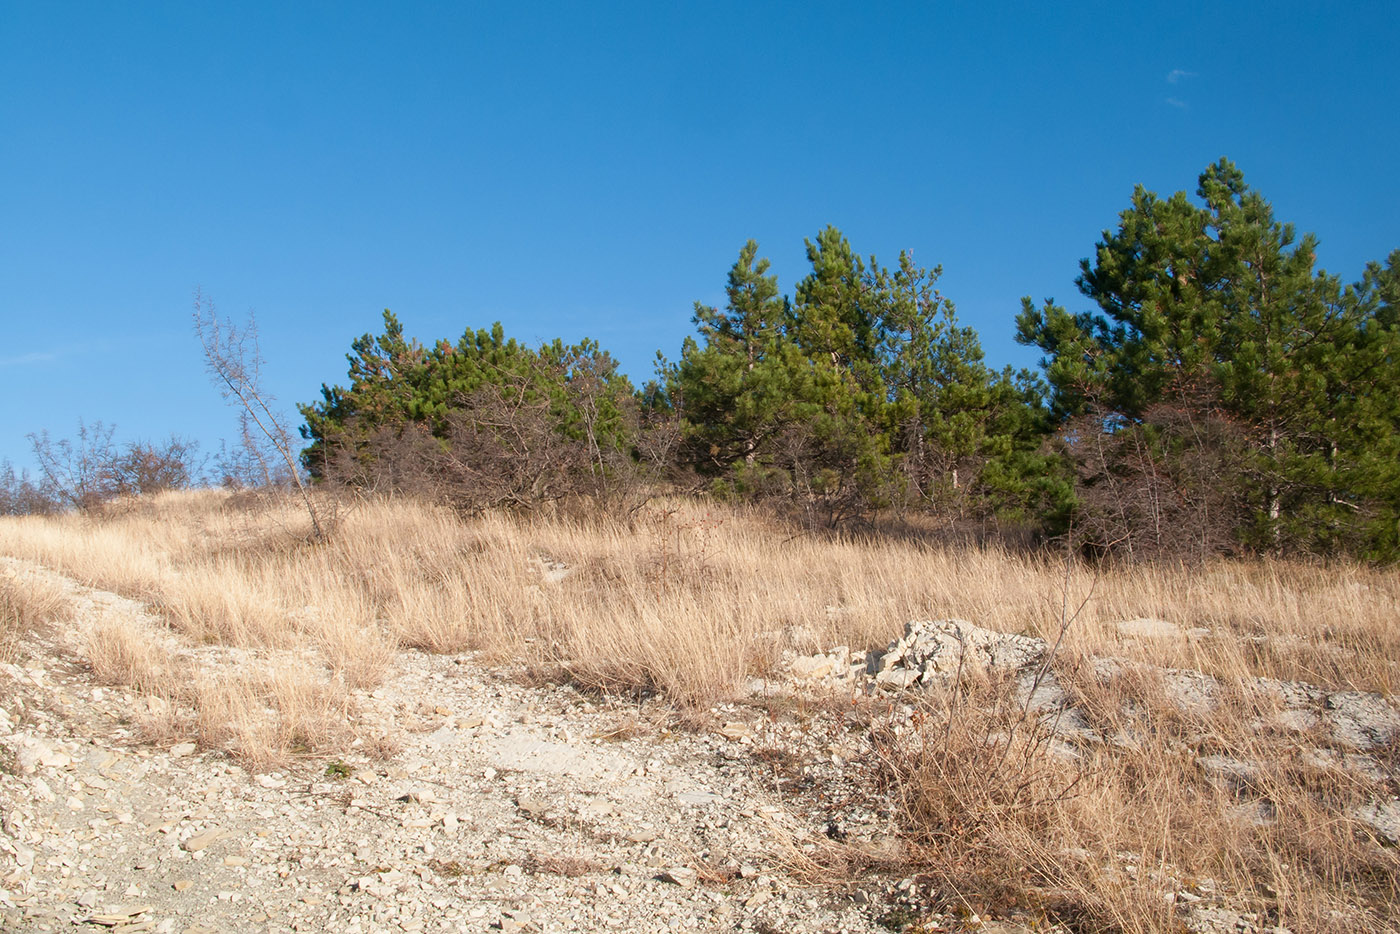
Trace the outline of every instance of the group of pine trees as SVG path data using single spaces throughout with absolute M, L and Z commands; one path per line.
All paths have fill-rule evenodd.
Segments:
M 724 308 L 695 305 L 696 334 L 638 391 L 595 342 L 527 347 L 505 337 L 499 325 L 426 347 L 405 338 L 398 320 L 386 311 L 384 334 L 354 341 L 348 387 L 324 387 L 321 401 L 303 406 L 306 467 L 319 479 L 444 496 L 463 508 L 527 506 L 573 497 L 608 499 L 665 481 L 725 498 L 771 502 L 830 524 L 871 515 L 929 514 L 953 527 L 1071 536 L 1085 549 L 1145 558 L 1249 552 L 1344 554 L 1385 561 L 1400 555 L 1400 250 L 1349 286 L 1315 267 L 1315 239 L 1276 221 L 1270 206 L 1225 159 L 1203 172 L 1195 201 L 1182 192 L 1164 200 L 1142 188 L 1082 266 L 1077 286 L 1095 307 L 1080 313 L 1026 299 L 1016 321 L 1017 339 L 1044 352 L 1039 373 L 988 368 L 975 331 L 958 323 L 953 305 L 937 288 L 940 268 L 923 269 L 905 252 L 892 268 L 858 255 L 838 229 L 827 228 L 806 244 L 811 270 L 787 296 L 750 240 L 729 272 Z

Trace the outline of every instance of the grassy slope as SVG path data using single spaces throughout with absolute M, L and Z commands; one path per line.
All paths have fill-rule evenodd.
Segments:
M 192 670 L 166 637 L 133 625 L 95 629 L 88 652 L 96 677 L 149 695 L 149 731 L 190 735 L 258 764 L 301 750 L 334 750 L 353 736 L 353 692 L 387 677 L 399 650 L 470 650 L 607 692 L 660 691 L 695 718 L 716 702 L 742 697 L 747 678 L 779 667 L 784 650 L 881 649 L 909 619 L 960 617 L 989 628 L 1055 638 L 1068 610 L 1083 600 L 1057 662 L 1063 680 L 1104 732 L 1135 736 L 1131 745 L 1084 748 L 1074 760 L 1047 755 L 1049 740 L 989 683 L 974 688 L 980 705 L 934 698 L 899 736 L 875 723 L 869 777 L 902 801 L 910 858 L 952 887 L 991 886 L 1063 900 L 1089 922 L 1120 930 L 1171 930 L 1172 914 L 1160 901 L 1163 877 L 1208 876 L 1274 906 L 1296 929 L 1383 930 L 1397 896 L 1395 850 L 1380 850 L 1345 817 L 1346 808 L 1386 790 L 1307 758 L 1305 749 L 1253 728 L 1261 711 L 1243 702 L 1194 719 L 1174 712 L 1150 677 L 1105 684 L 1085 674 L 1089 656 L 1112 655 L 1213 674 L 1229 689 L 1257 676 L 1306 680 L 1327 688 L 1392 693 L 1400 680 L 1400 581 L 1395 574 L 1353 566 L 1220 562 L 1203 567 L 1092 570 L 1053 556 L 1015 556 L 996 549 L 929 547 L 912 540 L 800 537 L 758 516 L 678 502 L 622 520 L 489 516 L 464 521 L 443 510 L 404 502 L 367 502 L 345 509 L 328 544 L 305 545 L 305 517 L 289 506 L 241 503 L 226 493 L 202 490 L 130 505 L 105 516 L 0 519 L 0 553 L 30 559 L 82 582 L 141 600 L 167 622 L 178 646 L 231 647 L 234 664 Z M 1275 819 L 1260 825 L 1241 818 L 1237 795 L 1202 777 L 1193 757 L 1216 749 L 1266 763 L 1261 783 Z M 1196 638 L 1137 641 L 1122 637 L 1115 623 L 1142 615 L 1210 631 Z M 1134 853 L 1134 871 L 1123 871 L 1123 852 Z

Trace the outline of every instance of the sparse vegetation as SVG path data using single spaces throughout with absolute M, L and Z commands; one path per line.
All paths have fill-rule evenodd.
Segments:
M 771 672 L 784 651 L 882 648 L 907 619 L 953 617 L 1055 640 L 1063 624 L 1062 592 L 1090 594 L 1054 659 L 1055 676 L 1105 742 L 1066 744 L 1014 699 L 1013 684 L 974 680 L 924 699 L 912 719 L 873 704 L 863 716 L 872 755 L 847 767 L 872 797 L 893 800 L 905 843 L 901 864 L 948 892 L 1026 903 L 1088 931 L 1171 931 L 1178 914 L 1160 895 L 1163 879 L 1210 878 L 1250 897 L 1292 930 L 1385 930 L 1400 899 L 1395 853 L 1348 815 L 1360 802 L 1396 791 L 1394 771 L 1371 781 L 1311 756 L 1306 746 L 1257 727 L 1263 703 L 1237 686 L 1254 677 L 1304 678 L 1326 688 L 1392 692 L 1400 681 L 1400 580 L 1364 566 L 1217 559 L 1199 567 L 1070 565 L 1061 557 L 840 534 L 799 536 L 762 513 L 673 502 L 626 517 L 460 513 L 404 500 L 367 500 L 348 513 L 334 538 L 309 546 L 292 503 L 239 500 L 232 492 L 201 491 L 158 496 L 144 509 L 98 519 L 76 514 L 0 521 L 0 550 L 143 601 L 167 621 L 188 671 L 168 690 L 174 657 L 146 633 L 96 628 L 88 652 L 95 678 L 147 693 L 147 736 L 192 737 L 260 769 L 300 754 L 341 755 L 356 737 L 354 692 L 385 677 L 400 650 L 480 651 L 485 657 L 605 694 L 660 694 L 696 724 L 711 704 L 744 696 L 748 676 Z M 1224 697 L 1213 710 L 1193 715 L 1170 702 L 1160 668 L 1203 670 L 1219 679 Z M 1194 763 L 1214 750 L 1261 763 L 1248 794 Z M 1160 616 L 1196 633 L 1189 638 L 1137 640 L 1118 630 L 1117 621 Z M 804 767 L 777 747 L 758 745 L 755 763 L 798 784 Z M 4 590 L 12 618 L 34 619 L 52 611 L 20 596 L 11 574 Z M 847 871 L 890 862 L 846 854 Z M 1091 662 L 1107 654 L 1124 660 L 1112 671 Z M 1266 820 L 1248 816 L 1260 800 L 1270 809 Z
M 64 609 L 67 600 L 60 589 L 47 581 L 23 577 L 10 568 L 0 567 L 0 663 L 13 661 L 20 641 L 25 634 L 49 622 Z

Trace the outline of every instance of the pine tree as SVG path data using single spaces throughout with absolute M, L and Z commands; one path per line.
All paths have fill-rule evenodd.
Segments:
M 988 370 L 975 331 L 957 324 L 954 306 L 936 290 L 941 269 L 921 269 L 906 251 L 893 270 L 860 258 L 837 228 L 827 227 L 805 245 L 812 270 L 797 286 L 793 301 L 783 299 L 766 260 L 757 260 L 757 244 L 748 242 L 729 274 L 725 310 L 696 305 L 697 338 L 688 339 L 668 382 L 667 398 L 676 402 L 684 416 L 690 458 L 724 490 L 745 495 L 779 492 L 834 521 L 893 504 L 966 508 L 981 492 L 980 475 L 991 459 L 1023 455 L 1040 441 L 1031 403 L 1039 396 L 1024 378 Z M 1011 494 L 1017 469 L 1001 463 L 1001 494 Z
M 1017 322 L 1019 341 L 1040 347 L 1056 415 L 1080 431 L 1143 432 L 1140 449 L 1167 458 L 1190 438 L 1171 439 L 1173 431 L 1194 432 L 1211 419 L 1234 427 L 1214 437 L 1239 436 L 1248 456 L 1242 460 L 1223 450 L 1219 462 L 1238 464 L 1237 490 L 1249 509 L 1240 540 L 1257 548 L 1325 548 L 1353 523 L 1344 513 L 1358 509 L 1349 462 L 1359 454 L 1358 431 L 1370 431 L 1373 441 L 1393 435 L 1397 426 L 1361 373 L 1385 371 L 1373 358 L 1387 354 L 1379 311 L 1382 280 L 1378 272 L 1370 289 L 1343 290 L 1337 278 L 1314 270 L 1316 241 L 1275 220 L 1270 203 L 1245 184 L 1241 171 L 1223 158 L 1200 176 L 1196 205 L 1182 191 L 1165 201 L 1139 186 L 1116 231 L 1105 231 L 1094 258 L 1082 261 L 1078 287 L 1099 309 L 1073 315 L 1050 301 L 1036 309 L 1027 298 Z M 1138 491 L 1142 478 L 1120 477 Z M 1351 424 L 1337 419 L 1350 406 Z M 1178 488 L 1178 501 L 1191 493 Z
M 678 364 L 668 380 L 674 395 L 684 400 L 684 428 L 689 454 L 705 474 L 722 475 L 738 462 L 753 468 L 777 435 L 798 416 L 789 367 L 792 354 L 783 352 L 787 302 L 779 293 L 777 278 L 769 273 L 770 261 L 758 258 L 758 244 L 752 239 L 745 244 L 727 277 L 725 309 L 719 309 L 696 302 L 693 320 L 702 343 L 687 337 Z

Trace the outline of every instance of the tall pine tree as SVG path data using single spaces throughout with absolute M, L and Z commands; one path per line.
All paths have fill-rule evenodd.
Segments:
M 1275 220 L 1271 205 L 1223 158 L 1200 175 L 1196 204 L 1182 191 L 1164 201 L 1139 186 L 1116 231 L 1105 231 L 1093 258 L 1082 261 L 1078 287 L 1098 310 L 1073 315 L 1051 301 L 1037 309 L 1027 298 L 1017 322 L 1019 341 L 1040 347 L 1055 411 L 1063 420 L 1082 415 L 1074 434 L 1140 432 L 1142 460 L 1099 473 L 1100 482 L 1121 488 L 1113 507 L 1122 510 L 1130 498 L 1151 498 L 1157 524 L 1170 503 L 1196 495 L 1189 489 L 1146 490 L 1150 480 L 1171 469 L 1172 454 L 1210 434 L 1203 425 L 1229 426 L 1214 436 L 1236 438 L 1244 450 L 1211 454 L 1233 468 L 1238 517 L 1240 542 L 1257 548 L 1327 550 L 1355 521 L 1355 513 L 1376 509 L 1375 495 L 1363 496 L 1355 465 L 1368 444 L 1382 444 L 1396 432 L 1394 417 L 1362 374 L 1387 372 L 1378 360 L 1391 353 L 1382 314 L 1383 274 L 1377 271 L 1369 288 L 1343 290 L 1337 278 L 1315 270 L 1316 239 Z M 1350 424 L 1336 416 L 1350 405 Z

